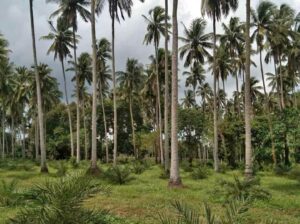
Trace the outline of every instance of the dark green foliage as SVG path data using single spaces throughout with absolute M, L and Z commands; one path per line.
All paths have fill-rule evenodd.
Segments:
M 291 166 L 287 166 L 283 164 L 279 164 L 275 167 L 274 168 L 274 173 L 277 175 L 284 175 L 288 173 L 291 169 Z
M 21 201 L 21 194 L 18 192 L 17 187 L 17 181 L 14 179 L 9 182 L 4 180 L 1 180 L 0 185 L 0 206 L 14 206 L 18 205 Z
M 75 175 L 62 178 L 57 181 L 48 181 L 41 185 L 37 185 L 24 194 L 25 200 L 26 198 L 28 207 L 20 211 L 15 218 L 11 219 L 9 223 L 30 224 L 50 223 L 61 224 L 73 224 L 77 223 L 98 224 L 104 223 L 103 218 L 106 213 L 104 212 L 97 212 L 88 210 L 82 207 L 82 203 L 87 199 L 98 193 L 107 191 L 107 189 L 96 182 L 91 178 L 84 176 L 80 173 Z
M 218 186 L 213 193 L 215 197 L 222 198 L 226 200 L 224 201 L 239 200 L 245 200 L 249 201 L 260 200 L 268 200 L 271 198 L 271 194 L 267 191 L 264 189 L 260 187 L 260 182 L 258 178 L 244 179 L 242 180 L 235 176 L 233 181 L 223 180 L 219 181 Z
M 111 182 L 115 184 L 123 185 L 123 184 L 127 183 L 133 179 L 131 176 L 131 171 L 129 167 L 125 165 L 118 165 L 114 166 L 111 166 L 105 173 L 105 177 Z
M 206 179 L 209 175 L 210 173 L 208 167 L 204 165 L 200 166 L 194 169 L 192 173 L 191 174 L 192 178 L 195 179 Z
M 65 162 L 66 161 L 60 160 L 62 161 L 58 161 L 56 167 L 57 170 L 56 175 L 59 177 L 65 176 L 67 173 L 68 168 Z
M 147 169 L 145 164 L 141 161 L 134 161 L 132 164 L 131 169 L 133 173 L 137 174 L 141 174 Z
M 76 161 L 76 158 L 75 157 L 71 157 L 69 161 L 73 169 L 74 167 L 75 169 L 79 167 L 79 165 Z
M 192 172 L 193 170 L 192 164 L 185 160 L 181 162 L 181 168 L 186 172 Z

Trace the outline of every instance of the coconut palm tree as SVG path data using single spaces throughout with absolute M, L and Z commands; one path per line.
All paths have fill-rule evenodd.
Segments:
M 206 105 L 208 101 L 212 98 L 213 94 L 213 92 L 209 84 L 209 83 L 206 82 L 199 86 L 197 91 L 197 95 L 201 96 L 202 100 L 202 108 L 205 113 L 206 110 Z
M 107 60 L 111 60 L 111 44 L 107 39 L 103 38 L 98 41 L 97 48 L 97 62 L 98 70 L 97 68 L 98 76 L 98 84 L 100 99 L 102 107 L 103 118 L 105 138 L 106 158 L 106 163 L 110 162 L 109 161 L 109 155 L 108 140 L 107 135 L 108 131 L 107 126 L 105 109 L 104 104 L 104 95 L 105 93 L 109 87 L 109 85 L 108 81 L 112 79 L 110 74 L 111 72 L 109 68 L 106 64 Z
M 253 174 L 252 152 L 251 141 L 251 105 L 250 84 L 250 75 L 251 57 L 250 59 L 251 51 L 250 26 L 250 0 L 246 0 L 246 23 L 245 34 L 246 52 L 245 79 L 245 175 L 247 178 L 251 178 Z
M 222 15 L 227 16 L 231 10 L 235 11 L 238 7 L 238 0 L 226 0 L 222 1 L 208 0 L 203 0 L 202 3 L 201 8 L 202 14 L 206 14 L 213 19 L 213 42 L 214 46 L 213 53 L 214 63 L 212 64 L 215 64 L 216 54 L 217 50 L 216 45 L 217 40 L 216 31 L 216 22 L 220 20 Z M 214 85 L 214 138 L 214 167 L 215 171 L 219 171 L 218 150 L 218 129 L 217 124 L 218 126 L 217 107 L 217 95 L 216 86 L 217 82 L 216 71 L 215 72 L 216 67 L 214 66 L 213 65 Z
M 178 144 L 178 130 L 177 126 L 178 92 L 178 22 L 177 18 L 178 4 L 178 0 L 173 0 L 173 4 L 172 25 L 172 86 L 171 109 L 171 163 L 170 172 L 169 187 L 182 187 L 182 182 L 180 176 L 179 167 Z
M 108 0 L 109 6 L 109 12 L 111 17 L 112 23 L 112 65 L 113 87 L 113 91 L 114 113 L 114 126 L 113 131 L 114 129 L 114 135 L 113 139 L 114 139 L 113 160 L 113 164 L 116 165 L 117 163 L 117 107 L 116 88 L 116 84 L 115 63 L 115 21 L 116 19 L 119 23 L 121 18 L 122 20 L 126 19 L 125 18 L 124 14 L 126 13 L 129 17 L 131 17 L 133 2 L 132 0 Z M 144 0 L 139 1 L 144 2 Z
M 184 66 L 187 67 L 194 63 L 194 67 L 196 67 L 196 64 L 204 64 L 205 60 L 206 57 L 210 57 L 209 48 L 210 50 L 213 46 L 213 45 L 210 40 L 211 40 L 211 34 L 206 34 L 205 31 L 206 25 L 206 21 L 203 19 L 200 18 L 193 20 L 189 28 L 187 28 L 183 23 L 184 29 L 184 36 L 179 39 L 185 44 L 179 49 L 180 53 L 180 57 L 182 60 L 185 56 L 185 59 Z
M 90 0 L 47 0 L 47 2 L 55 2 L 59 4 L 59 8 L 51 14 L 50 18 L 52 17 L 59 16 L 63 18 L 72 28 L 73 36 L 73 41 L 74 53 L 73 52 L 75 68 L 77 63 L 77 56 L 76 52 L 77 48 L 76 38 L 76 34 L 78 27 L 78 15 L 86 22 L 87 22 L 92 19 L 91 18 L 91 13 L 84 7 L 86 7 L 90 4 Z M 76 143 L 76 151 L 77 153 L 76 160 L 78 164 L 80 160 L 80 112 L 79 97 L 80 93 L 78 88 L 76 94 L 77 100 L 77 111 L 76 109 L 77 122 L 76 126 L 77 130 L 76 135 L 77 142 Z M 76 86 L 79 87 L 79 80 L 76 80 Z M 75 74 L 75 77 L 77 77 L 77 73 L 76 75 L 77 70 L 76 69 L 74 70 Z
M 65 59 L 69 56 L 71 56 L 70 48 L 73 48 L 73 34 L 71 30 L 69 29 L 70 27 L 63 18 L 59 18 L 57 21 L 56 27 L 55 28 L 52 22 L 53 21 L 49 21 L 49 24 L 51 32 L 46 36 L 41 37 L 45 40 L 49 40 L 53 41 L 53 42 L 48 50 L 47 54 L 54 53 L 54 60 L 58 57 L 61 64 L 62 71 L 64 83 L 64 93 L 67 106 L 67 110 L 69 122 L 70 137 L 71 151 L 71 157 L 75 156 L 74 155 L 74 149 L 73 132 L 71 114 L 69 103 L 67 88 L 66 76 L 65 73 L 65 67 L 64 63 Z
M 158 121 L 159 139 L 159 143 L 161 155 L 161 164 L 165 163 L 164 162 L 164 156 L 162 142 L 162 126 L 161 105 L 161 98 L 160 94 L 161 90 L 160 91 L 159 73 L 158 56 L 159 44 L 161 35 L 165 35 L 165 21 L 164 23 L 165 17 L 165 11 L 162 7 L 158 6 L 149 11 L 149 18 L 144 15 L 143 16 L 147 23 L 147 32 L 144 39 L 144 43 L 148 45 L 149 44 L 153 42 L 155 51 L 156 65 L 155 73 L 156 73 L 157 96 L 158 109 L 157 114 L 158 112 Z
M 203 81 L 204 83 L 205 78 L 204 73 L 205 75 L 205 71 L 203 67 L 200 63 L 194 63 L 192 67 L 191 65 L 190 71 L 185 71 L 184 70 L 183 75 L 188 76 L 186 79 L 185 86 L 187 87 L 192 86 L 193 90 L 193 95 L 195 103 L 196 101 L 196 90 L 198 86 L 198 85 L 202 85 Z
M 120 85 L 120 89 L 123 94 L 123 97 L 129 101 L 129 108 L 131 121 L 132 135 L 132 140 L 135 157 L 138 158 L 138 152 L 136 148 L 136 144 L 135 129 L 133 113 L 133 94 L 137 94 L 140 90 L 141 88 L 141 84 L 142 84 L 144 80 L 143 69 L 142 65 L 138 63 L 139 62 L 135 59 L 128 59 L 126 65 L 126 71 L 124 72 L 117 72 L 117 76 L 118 76 L 117 80 Z
M 196 106 L 197 105 L 194 97 L 194 92 L 191 90 L 186 90 L 188 91 L 184 91 L 184 93 L 185 97 L 180 100 L 182 100 L 182 104 L 181 105 L 186 108 L 192 108 Z
M 45 144 L 44 125 L 44 117 L 42 105 L 43 105 L 42 98 L 40 80 L 38 69 L 37 55 L 36 52 L 35 32 L 34 25 L 33 4 L 33 0 L 29 0 L 30 10 L 31 29 L 32 37 L 33 54 L 35 73 L 36 86 L 37 94 L 37 104 L 38 110 L 39 130 L 40 147 L 41 151 L 41 172 L 46 172 L 47 174 L 48 170 L 46 162 L 46 148 Z

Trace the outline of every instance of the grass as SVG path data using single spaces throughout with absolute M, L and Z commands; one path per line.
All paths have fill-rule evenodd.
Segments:
M 179 189 L 168 189 L 166 180 L 158 178 L 162 170 L 158 166 L 154 166 L 139 175 L 133 175 L 134 179 L 124 185 L 111 185 L 111 193 L 108 195 L 99 194 L 85 202 L 86 207 L 94 209 L 107 209 L 115 215 L 126 218 L 132 223 L 137 223 L 154 224 L 158 223 L 158 213 L 171 214 L 172 210 L 170 203 L 175 200 L 182 201 L 195 208 L 201 208 L 204 202 L 208 202 L 211 206 L 213 211 L 217 214 L 224 209 L 221 202 L 218 198 L 214 198 L 212 193 L 218 179 L 232 180 L 234 175 L 241 176 L 241 171 L 229 171 L 225 174 L 210 174 L 207 179 L 197 180 L 192 179 L 190 173 L 182 171 L 181 174 L 185 188 Z M 261 185 L 271 193 L 272 197 L 270 201 L 256 201 L 247 213 L 247 223 L 258 223 L 265 220 L 276 220 L 276 223 L 284 223 L 295 224 L 300 223 L 300 182 L 296 180 L 283 176 L 276 176 L 270 172 L 261 172 L 257 174 L 261 180 Z M 39 168 L 34 162 L 20 160 L 9 161 L 10 166 L 0 167 L 0 178 L 9 181 L 14 179 L 18 180 L 18 185 L 21 191 L 27 189 L 35 184 L 56 178 L 55 162 L 50 162 L 49 167 L 50 174 L 47 175 L 39 173 Z M 21 207 L 0 207 L 0 224 L 5 223 L 5 221 L 14 216 Z M 69 163 L 68 172 L 76 172 L 87 169 L 89 163 L 86 163 L 74 171 Z M 102 183 L 110 185 L 105 179 L 99 179 Z M 107 166 L 101 164 L 101 170 L 106 170 Z M 26 169 L 21 168 L 26 164 Z

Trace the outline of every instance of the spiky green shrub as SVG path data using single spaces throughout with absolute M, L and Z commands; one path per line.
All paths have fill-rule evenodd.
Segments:
M 27 203 L 27 208 L 21 210 L 15 218 L 11 219 L 9 223 L 20 224 L 38 224 L 42 223 L 69 224 L 83 223 L 92 224 L 104 223 L 103 218 L 106 213 L 102 211 L 98 212 L 85 209 L 83 206 L 83 202 L 87 199 L 94 196 L 96 194 L 102 192 L 107 192 L 107 188 L 102 186 L 93 179 L 82 174 L 74 174 L 76 175 L 69 176 L 55 180 L 47 181 L 43 184 L 37 185 L 24 194 L 24 197 Z
M 146 166 L 140 161 L 134 161 L 131 166 L 131 169 L 133 173 L 137 174 L 141 174 L 146 170 Z
M 21 195 L 18 191 L 17 186 L 17 180 L 14 179 L 10 181 L 1 180 L 0 185 L 0 206 L 15 206 L 21 203 Z
M 62 177 L 66 175 L 67 173 L 68 168 L 65 162 L 66 161 L 60 160 L 62 161 L 58 161 L 55 168 L 57 169 L 56 175 L 59 177 Z
M 192 173 L 191 172 L 191 177 L 196 180 L 199 179 L 204 179 L 208 177 L 210 173 L 208 167 L 203 165 L 201 166 L 200 166 L 194 169 Z
M 271 198 L 271 194 L 260 186 L 260 182 L 258 178 L 242 179 L 240 179 L 236 176 L 234 176 L 234 180 L 233 181 L 225 180 L 220 180 L 217 187 L 214 192 L 214 196 L 220 198 L 224 198 L 226 202 L 227 201 L 236 200 L 245 200 L 249 201 L 258 200 L 268 200 Z
M 75 157 L 71 157 L 69 160 L 70 165 L 71 163 L 72 168 L 76 169 L 77 167 L 78 169 L 79 165 L 77 162 Z
M 111 182 L 115 184 L 123 185 L 123 184 L 127 183 L 133 179 L 131 176 L 131 171 L 129 167 L 125 165 L 118 165 L 114 166 L 111 166 L 105 173 L 105 177 Z

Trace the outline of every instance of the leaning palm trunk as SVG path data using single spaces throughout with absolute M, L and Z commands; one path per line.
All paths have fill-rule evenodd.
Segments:
M 173 0 L 173 14 L 172 18 L 173 22 L 173 28 L 172 59 L 172 96 L 171 103 L 172 101 L 171 112 L 171 163 L 170 174 L 169 187 L 178 187 L 182 186 L 182 184 L 179 172 L 179 164 L 178 147 L 177 124 L 178 90 L 178 27 L 177 16 L 178 0 Z
M 164 144 L 164 151 L 165 167 L 165 171 L 168 171 L 170 167 L 169 166 L 169 97 L 169 79 L 168 60 L 168 12 L 168 0 L 165 0 L 165 90 L 164 109 L 164 137 L 165 135 Z
M 67 106 L 67 110 L 69 123 L 70 139 L 71 149 L 71 157 L 75 156 L 74 155 L 74 150 L 73 133 L 72 123 L 70 107 L 68 97 L 67 91 L 66 78 L 65 73 L 64 62 L 65 61 L 61 60 L 62 71 L 63 73 L 64 87 L 65 97 Z
M 92 143 L 91 164 L 90 171 L 93 175 L 99 172 L 99 168 L 97 166 L 97 72 L 96 51 L 96 39 L 95 18 L 95 1 L 97 0 L 92 0 L 91 3 L 91 18 L 92 48 L 92 67 L 93 79 L 92 84 L 93 92 L 92 113 Z
M 38 71 L 38 67 L 36 50 L 35 35 L 34 25 L 33 8 L 33 0 L 29 0 L 30 6 L 30 13 L 31 25 L 32 37 L 33 53 L 35 69 L 35 75 L 37 94 L 37 103 L 38 111 L 39 131 L 40 139 L 41 159 L 41 172 L 48 172 L 48 170 L 46 162 L 46 148 L 45 143 L 44 126 L 44 116 L 42 106 L 42 97 L 41 92 L 40 79 Z
M 138 152 L 136 148 L 136 140 L 135 135 L 134 120 L 133 116 L 132 103 L 132 98 L 130 95 L 129 100 L 129 107 L 131 120 L 132 136 L 133 145 L 135 158 L 138 159 Z
M 117 115 L 116 90 L 116 83 L 115 64 L 115 18 L 113 14 L 112 19 L 112 67 L 113 85 L 113 101 L 114 113 L 114 117 L 113 122 L 114 120 L 114 125 L 113 132 L 114 130 L 113 137 L 114 141 L 113 156 L 113 165 L 116 166 L 117 162 Z
M 159 74 L 158 57 L 158 45 L 159 44 L 155 43 L 155 47 L 156 61 L 156 77 L 157 93 L 158 111 L 158 123 L 159 139 L 159 143 L 160 157 L 160 161 L 163 166 L 164 163 L 164 156 L 162 140 L 162 124 L 161 107 L 161 100 L 160 91 Z
M 99 92 L 101 103 L 103 116 L 104 130 L 105 135 L 104 137 L 105 141 L 106 157 L 106 163 L 109 163 L 109 150 L 108 146 L 107 129 L 106 116 L 104 102 L 102 90 L 102 85 L 100 80 L 99 85 Z
M 214 41 L 213 58 L 213 73 L 214 97 L 213 104 L 214 102 L 214 109 L 213 113 L 214 121 L 214 149 L 213 153 L 214 163 L 214 169 L 217 173 L 219 169 L 218 149 L 218 119 L 217 112 L 218 108 L 217 101 L 217 81 L 215 63 L 216 65 L 216 17 L 214 14 L 213 19 L 213 37 Z
M 246 63 L 245 84 L 245 175 L 247 178 L 251 178 L 253 173 L 252 166 L 252 157 L 251 136 L 251 106 L 250 85 L 250 53 L 251 49 L 249 32 L 250 30 L 250 0 L 246 0 L 246 28 L 245 32 L 246 48 Z

